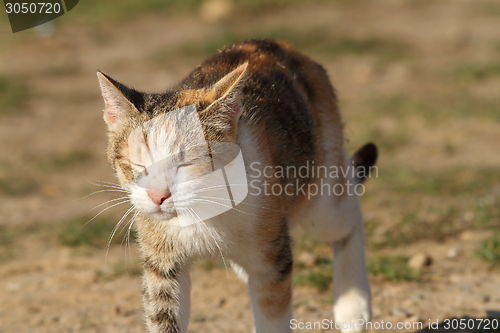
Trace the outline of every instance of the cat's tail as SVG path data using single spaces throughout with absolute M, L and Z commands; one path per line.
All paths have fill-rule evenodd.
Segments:
M 370 142 L 366 144 L 356 151 L 352 157 L 353 162 L 356 169 L 356 179 L 359 184 L 365 182 L 366 178 L 377 177 L 378 175 L 378 170 L 376 170 L 375 162 L 376 162 L 378 155 L 378 150 L 375 144 Z

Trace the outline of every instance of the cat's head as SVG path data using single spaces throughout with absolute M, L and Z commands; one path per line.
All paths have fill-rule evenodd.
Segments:
M 239 118 L 243 110 L 241 99 L 243 87 L 247 78 L 247 64 L 243 64 L 210 86 L 197 89 L 182 89 L 170 91 L 164 94 L 150 94 L 142 93 L 127 87 L 98 71 L 98 77 L 105 105 L 104 119 L 108 127 L 108 158 L 117 173 L 120 183 L 129 193 L 132 204 L 140 211 L 160 220 L 167 220 L 182 214 L 198 218 L 194 206 L 210 202 L 211 189 L 222 187 L 212 175 L 224 165 L 231 162 L 239 152 L 235 145 Z

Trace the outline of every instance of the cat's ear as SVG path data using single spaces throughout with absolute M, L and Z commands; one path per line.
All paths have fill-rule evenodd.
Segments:
M 231 127 L 236 128 L 240 116 L 243 111 L 241 100 L 242 96 L 242 91 L 248 79 L 248 61 L 238 67 L 218 81 L 212 88 L 212 89 L 215 94 L 215 102 L 210 106 L 217 110 L 220 116 L 222 114 Z
M 99 71 L 98 70 L 97 75 L 105 105 L 104 113 L 103 117 L 110 131 L 117 131 L 124 125 L 129 118 L 139 114 L 139 112 L 133 102 L 136 101 L 136 102 L 142 98 L 142 94 L 134 90 L 127 87 Z

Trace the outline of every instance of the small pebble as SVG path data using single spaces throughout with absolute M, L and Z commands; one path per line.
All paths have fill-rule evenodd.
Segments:
M 459 256 L 463 253 L 463 250 L 460 248 L 456 247 L 452 247 L 448 249 L 447 253 L 447 257 L 450 258 L 455 258 Z
M 404 318 L 411 317 L 411 315 L 407 310 L 400 308 L 394 308 L 391 310 L 391 314 L 393 317 L 400 318 Z
M 410 296 L 414 299 L 419 300 L 423 300 L 424 298 L 425 297 L 421 294 L 413 294 Z
M 224 306 L 226 303 L 226 299 L 222 297 L 217 301 L 216 306 L 216 307 L 220 307 L 219 308 Z
M 421 270 L 423 267 L 431 265 L 432 261 L 432 259 L 429 255 L 422 253 L 417 253 L 410 258 L 408 264 L 409 267 L 415 270 Z
M 466 230 L 467 231 L 462 232 L 460 236 L 461 240 L 470 240 L 474 238 L 474 233 L 470 231 Z
M 418 316 L 412 315 L 414 316 L 411 316 L 404 320 L 405 323 L 408 323 L 421 322 L 420 318 Z

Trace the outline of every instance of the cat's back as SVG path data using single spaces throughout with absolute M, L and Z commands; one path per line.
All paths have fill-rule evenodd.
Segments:
M 277 149 L 270 154 L 276 157 L 275 165 L 299 166 L 313 160 L 323 159 L 321 153 L 324 149 L 325 134 L 334 132 L 334 137 L 327 138 L 342 144 L 342 127 L 333 88 L 323 67 L 296 50 L 287 43 L 266 39 L 246 41 L 226 47 L 202 63 L 179 84 L 179 89 L 199 89 L 212 85 L 243 63 L 248 63 L 247 71 L 249 76 L 243 89 L 243 103 L 245 110 L 240 121 L 249 123 L 253 126 L 265 128 L 262 132 L 265 137 L 260 139 L 268 143 L 268 147 Z M 287 151 L 288 155 L 279 154 L 279 151 Z

